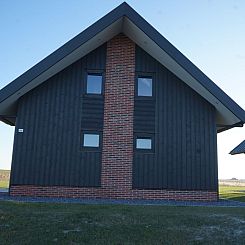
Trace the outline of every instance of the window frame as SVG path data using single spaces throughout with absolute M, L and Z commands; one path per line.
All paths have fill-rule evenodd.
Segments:
M 84 84 L 83 95 L 87 97 L 103 97 L 104 95 L 104 85 L 105 81 L 104 81 L 105 79 L 104 70 L 87 70 L 85 73 Z M 101 93 L 99 94 L 91 93 L 87 93 L 88 76 L 89 75 L 100 75 L 102 76 Z
M 155 100 L 155 77 L 153 73 L 146 73 L 142 72 L 138 72 L 136 73 L 135 86 L 135 99 L 140 100 Z M 151 78 L 152 80 L 152 96 L 144 96 L 138 95 L 138 78 Z
M 155 151 L 155 139 L 154 134 L 150 133 L 135 133 L 134 138 L 134 148 L 136 152 L 147 153 L 154 153 Z M 145 149 L 137 148 L 137 139 L 151 139 L 151 149 Z
M 93 130 L 81 130 L 81 141 L 80 145 L 81 150 L 86 151 L 101 151 L 102 147 L 102 132 Z M 99 145 L 98 147 L 88 146 L 84 146 L 84 138 L 85 134 L 90 134 L 99 135 Z

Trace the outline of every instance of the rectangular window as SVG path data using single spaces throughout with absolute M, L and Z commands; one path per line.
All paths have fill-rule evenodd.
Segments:
M 136 149 L 152 150 L 152 138 L 148 137 L 137 137 L 136 140 Z
M 137 80 L 137 96 L 141 96 L 152 97 L 153 95 L 153 84 L 152 77 L 147 76 L 143 77 L 144 76 L 139 76 Z
M 87 94 L 91 94 L 98 95 L 102 94 L 103 82 L 103 78 L 102 74 L 98 73 L 99 74 L 92 73 L 88 73 L 87 75 L 86 92 Z
M 99 148 L 100 144 L 100 135 L 95 133 L 84 133 L 83 136 L 83 147 L 88 147 Z

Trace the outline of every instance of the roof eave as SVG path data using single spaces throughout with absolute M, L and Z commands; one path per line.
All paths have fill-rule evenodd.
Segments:
M 233 155 L 245 153 L 245 140 L 243 141 L 230 152 L 229 154 Z
M 235 127 L 236 124 L 245 122 L 245 111 L 240 107 L 204 74 L 190 61 L 147 22 L 134 10 L 126 3 L 124 2 L 85 30 L 44 59 L 15 80 L 0 91 L 0 103 L 4 104 L 9 97 L 15 95 L 15 101 L 26 93 L 23 88 L 27 88 L 26 91 L 33 89 L 30 85 L 34 81 L 39 81 L 43 82 L 46 80 L 42 80 L 43 74 L 53 75 L 48 73 L 78 49 L 84 46 L 90 41 L 115 23 L 120 22 L 117 27 L 117 30 L 110 35 L 114 35 L 118 32 L 121 32 L 125 27 L 123 23 L 128 20 L 132 22 L 143 33 L 158 47 L 164 52 L 185 72 L 189 75 L 189 79 L 193 79 L 199 83 L 198 85 L 201 89 L 203 88 L 218 100 L 211 103 L 216 107 L 216 109 L 223 106 L 227 110 L 226 117 L 231 117 L 223 124 L 229 125 L 220 130 L 223 131 Z M 102 44 L 107 40 L 101 40 L 96 45 Z M 122 23 L 118 20 L 125 19 Z M 83 55 L 87 55 L 85 51 Z
M 217 133 L 220 133 L 233 128 L 236 127 L 243 127 L 244 123 L 245 122 L 239 121 L 241 122 L 231 125 L 224 125 L 220 126 L 222 125 L 218 125 L 216 126 L 220 129 L 217 129 Z
M 126 7 L 130 7 L 125 3 L 123 3 L 117 7 L 90 26 L 59 48 L 38 63 L 25 72 L 3 88 L 0 94 L 0 103 L 6 99 L 11 94 L 13 90 L 18 90 L 25 86 L 31 81 L 49 69 L 61 60 L 63 59 L 88 41 L 120 18 L 124 16 L 125 10 Z
M 0 121 L 2 121 L 2 122 L 11 126 L 15 126 L 15 121 L 16 117 L 12 117 L 0 116 Z
M 162 49 L 177 63 L 183 68 L 207 90 L 227 107 L 241 122 L 245 123 L 245 111 L 234 101 L 222 90 L 210 79 L 197 67 L 185 56 L 175 47 L 164 37 L 151 25 L 143 18 L 133 9 L 129 6 L 127 17 L 133 22 Z

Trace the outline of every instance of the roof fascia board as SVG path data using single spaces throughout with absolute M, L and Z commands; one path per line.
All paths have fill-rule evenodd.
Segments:
M 124 33 L 130 38 L 138 45 L 147 52 L 153 57 L 157 60 L 169 70 L 183 81 L 190 87 L 198 93 L 210 103 L 217 109 L 216 118 L 216 122 L 222 124 L 232 125 L 241 121 L 228 109 L 215 97 L 195 79 L 182 67 L 177 63 L 162 49 L 154 42 L 130 20 L 125 16 Z M 224 119 L 229 118 L 229 121 Z
M 217 125 L 218 130 L 216 131 L 219 133 L 220 133 L 235 127 L 243 127 L 243 122 L 241 122 L 231 125 Z
M 11 106 L 13 107 L 16 100 L 28 92 L 32 89 L 48 79 L 76 61 L 95 49 L 107 41 L 113 36 L 118 34 L 121 30 L 122 22 L 122 18 L 119 18 L 114 22 L 85 43 L 79 47 L 59 61 L 51 66 L 46 70 L 42 73 L 21 87 L 15 92 L 9 95 L 4 101 L 0 102 L 1 106 L 0 106 L 2 115 L 9 112 Z M 106 37 L 109 32 L 111 34 L 107 37 Z
M 230 152 L 229 154 L 233 155 L 240 154 L 244 153 L 245 155 L 245 147 L 244 149 L 245 144 L 245 140 L 243 141 L 231 151 Z
M 0 121 L 2 121 L 2 122 L 11 126 L 15 126 L 14 120 L 15 122 L 15 117 L 13 118 L 11 118 L 0 116 Z
M 197 67 L 188 59 L 175 47 L 165 38 L 153 27 L 133 9 L 127 5 L 127 12 L 126 16 L 151 39 L 162 49 L 177 63 L 182 67 L 195 79 L 214 96 L 230 110 L 237 117 L 243 122 L 245 122 L 245 111 L 238 105 L 223 91 L 213 82 Z
M 10 96 L 15 91 L 20 89 L 26 85 L 31 81 L 46 71 L 68 55 L 75 50 L 95 36 L 95 35 L 99 33 L 123 16 L 125 12 L 125 7 L 129 7 L 127 4 L 123 3 L 90 26 L 82 32 L 73 38 L 55 51 L 42 60 L 24 73 L 6 86 L 1 90 L 0 97 L 0 103 Z
M 100 19 L 54 52 L 16 79 L 11 83 L 1 90 L 0 97 L 0 103 L 4 106 L 8 104 L 6 99 L 12 96 L 18 96 L 15 99 L 23 95 L 27 91 L 31 89 L 36 83 L 34 84 L 35 79 L 39 79 L 40 83 L 44 81 L 41 81 L 49 76 L 43 76 L 46 74 L 52 75 L 52 70 L 55 71 L 55 66 L 61 65 L 63 60 L 68 57 L 82 46 L 89 42 L 93 38 L 115 22 L 124 16 L 130 20 L 135 25 L 159 47 L 193 78 L 200 83 L 201 86 L 221 102 L 223 107 L 231 112 L 228 116 L 235 115 L 236 123 L 240 120 L 239 124 L 245 122 L 245 111 L 241 108 L 227 95 L 204 74 L 190 61 L 158 32 L 135 11 L 127 3 L 123 3 Z M 23 87 L 29 88 L 26 91 Z M 24 92 L 21 94 L 18 95 L 19 92 Z M 118 30 L 122 29 L 122 27 Z

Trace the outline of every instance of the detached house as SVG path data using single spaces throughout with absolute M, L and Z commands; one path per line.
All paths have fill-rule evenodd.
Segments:
M 245 121 L 245 112 L 227 95 L 126 3 L 123 3 L 12 82 L 0 91 L 0 120 L 15 127 L 15 132 L 10 187 L 10 195 L 32 196 L 98 198 L 205 200 L 216 200 L 218 195 L 217 150 L 217 133 L 236 127 L 242 127 Z

